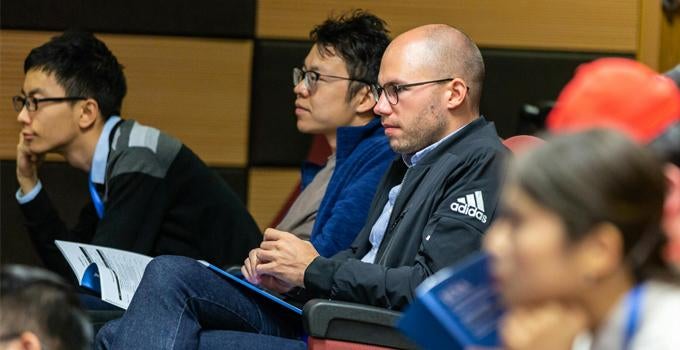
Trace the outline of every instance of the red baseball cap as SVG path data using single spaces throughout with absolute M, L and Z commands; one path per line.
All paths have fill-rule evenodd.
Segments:
M 626 58 L 603 58 L 579 66 L 574 77 L 565 87 L 560 94 L 553 109 L 546 119 L 546 126 L 553 133 L 568 132 L 600 127 L 618 129 L 640 143 L 647 143 L 652 140 L 673 123 L 680 120 L 680 91 L 672 80 L 657 73 L 641 63 Z

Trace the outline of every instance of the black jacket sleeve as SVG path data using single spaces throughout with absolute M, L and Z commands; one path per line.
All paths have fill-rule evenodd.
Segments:
M 95 211 L 94 206 L 90 200 L 81 210 L 78 222 L 74 228 L 69 230 L 54 207 L 44 187 L 33 200 L 19 206 L 25 219 L 25 223 L 34 247 L 46 267 L 69 279 L 75 278 L 66 261 L 54 243 L 54 239 L 63 240 L 87 242 L 91 240 L 99 220 Z
M 20 206 L 26 221 L 26 226 L 36 249 L 46 267 L 68 278 L 73 277 L 70 267 L 56 246 L 53 240 L 65 240 L 100 245 L 147 254 L 151 253 L 161 225 L 163 214 L 163 205 L 165 196 L 160 179 L 138 173 L 118 175 L 110 181 L 108 192 L 109 199 L 106 204 L 104 219 L 99 220 L 91 200 L 82 210 L 75 228 L 69 230 L 57 212 L 44 189 L 31 201 Z

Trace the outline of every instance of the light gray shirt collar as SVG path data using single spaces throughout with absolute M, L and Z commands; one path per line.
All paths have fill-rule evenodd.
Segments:
M 105 175 L 110 146 L 109 142 L 110 134 L 113 128 L 121 119 L 119 116 L 112 116 L 106 121 L 96 146 L 93 158 L 90 173 L 91 179 L 93 183 L 101 184 L 105 184 Z

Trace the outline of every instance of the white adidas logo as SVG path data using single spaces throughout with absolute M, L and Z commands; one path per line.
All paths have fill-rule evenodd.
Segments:
M 452 211 L 473 217 L 479 220 L 483 223 L 487 223 L 487 217 L 484 213 L 484 203 L 481 191 L 475 191 L 474 194 L 469 194 L 459 198 L 454 202 L 450 205 Z

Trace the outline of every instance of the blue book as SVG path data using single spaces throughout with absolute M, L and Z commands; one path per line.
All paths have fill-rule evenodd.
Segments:
M 500 348 L 500 340 L 498 334 L 498 325 L 503 313 L 500 297 L 493 287 L 488 269 L 488 255 L 478 252 L 455 266 L 443 269 L 424 281 L 416 290 L 416 299 L 405 311 L 397 326 L 409 338 L 424 349 L 450 349 L 454 350 L 470 348 Z
M 302 311 L 299 307 L 287 302 L 280 297 L 264 289 L 252 284 L 243 278 L 232 274 L 204 261 L 198 261 L 223 277 L 249 290 L 254 293 L 263 297 L 268 300 L 277 304 L 288 310 L 302 316 Z

